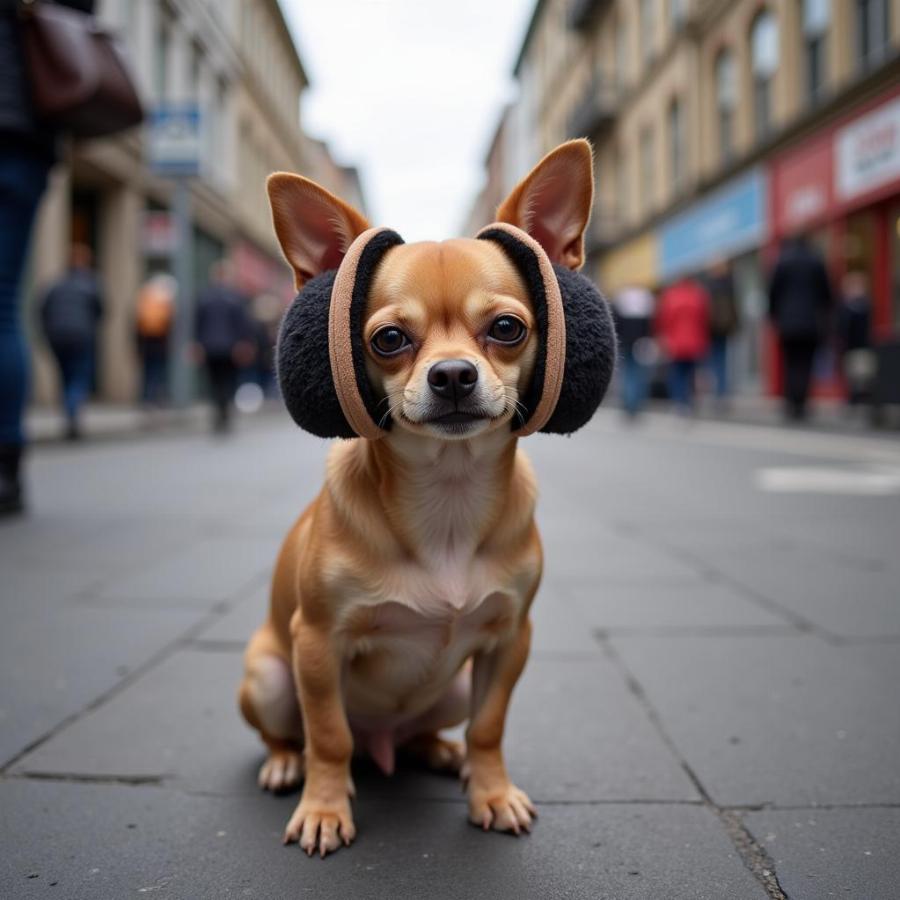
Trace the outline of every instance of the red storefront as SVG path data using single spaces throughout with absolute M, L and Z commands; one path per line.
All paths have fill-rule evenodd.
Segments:
M 866 103 L 808 139 L 772 159 L 770 166 L 771 239 L 768 258 L 774 260 L 778 244 L 785 237 L 800 233 L 808 234 L 823 252 L 836 289 L 848 268 L 859 268 L 868 274 L 873 303 L 873 337 L 877 342 L 900 330 L 900 86 Z M 773 363 L 769 368 L 769 385 L 774 391 L 779 381 L 777 354 L 773 354 Z

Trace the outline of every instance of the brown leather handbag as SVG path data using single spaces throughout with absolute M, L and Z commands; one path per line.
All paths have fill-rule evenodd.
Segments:
M 21 4 L 22 41 L 35 115 L 41 123 L 77 137 L 98 137 L 122 131 L 140 124 L 145 115 L 126 61 L 116 37 L 101 27 L 93 16 L 80 11 L 45 2 L 27 2 Z

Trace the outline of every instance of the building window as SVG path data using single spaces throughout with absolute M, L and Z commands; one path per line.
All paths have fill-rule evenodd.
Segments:
M 778 27 L 775 15 L 769 10 L 764 10 L 757 15 L 751 29 L 751 64 L 753 80 L 753 102 L 755 135 L 758 141 L 762 141 L 770 135 L 772 128 L 772 104 L 774 76 L 779 64 L 779 42 Z
M 654 54 L 654 24 L 655 26 L 657 0 L 640 0 L 640 29 L 641 55 L 645 65 L 650 65 Z
M 640 186 L 641 198 L 641 210 L 644 215 L 649 215 L 652 211 L 655 200 L 655 168 L 653 134 L 652 129 L 648 126 L 641 131 L 640 138 L 640 170 L 641 182 Z
M 890 0 L 856 0 L 855 9 L 858 65 L 861 70 L 865 70 L 878 64 L 884 57 L 888 48 L 890 36 Z
M 669 150 L 670 154 L 670 169 L 673 193 L 678 193 L 683 186 L 685 172 L 686 140 L 683 105 L 680 99 L 676 97 L 670 103 L 668 113 Z
M 818 100 L 824 91 L 827 75 L 827 39 L 831 15 L 831 0 L 802 0 L 802 24 L 805 49 L 806 83 L 807 94 L 810 100 Z
M 168 96 L 168 75 L 171 58 L 171 21 L 167 14 L 162 13 L 157 27 L 154 58 L 154 92 L 158 101 L 165 101 Z
M 620 15 L 616 23 L 615 38 L 616 43 L 615 50 L 615 76 L 617 88 L 620 92 L 625 88 L 627 81 L 628 39 L 627 25 L 625 19 Z
M 734 135 L 735 119 L 738 96 L 737 83 L 737 71 L 734 53 L 728 49 L 723 49 L 718 54 L 715 65 L 716 112 L 720 159 L 723 164 L 729 163 L 734 157 Z

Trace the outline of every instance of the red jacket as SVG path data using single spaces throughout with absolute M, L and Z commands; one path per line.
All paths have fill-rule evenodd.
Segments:
M 707 291 L 697 280 L 683 279 L 670 286 L 661 294 L 656 321 L 657 335 L 668 357 L 673 360 L 698 360 L 703 358 L 708 351 L 709 307 L 709 297 Z

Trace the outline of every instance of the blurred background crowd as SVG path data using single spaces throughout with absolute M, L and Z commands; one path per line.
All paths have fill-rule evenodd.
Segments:
M 498 202 L 542 154 L 569 137 L 587 136 L 594 143 L 597 189 L 585 269 L 613 301 L 623 349 L 619 377 L 622 406 L 633 417 L 651 400 L 669 400 L 679 412 L 731 413 L 747 399 L 782 397 L 785 418 L 803 420 L 812 402 L 871 410 L 875 422 L 900 395 L 900 0 L 520 0 L 514 61 L 499 60 L 513 78 L 486 143 L 480 187 L 459 227 L 467 235 L 491 220 Z M 206 396 L 213 400 L 216 428 L 226 429 L 233 395 L 241 388 L 248 409 L 275 393 L 271 344 L 293 288 L 274 241 L 264 188 L 266 174 L 280 169 L 304 173 L 366 212 L 361 172 L 306 131 L 304 96 L 310 80 L 301 58 L 303 9 L 275 0 L 64 0 L 63 6 L 89 11 L 118 36 L 147 116 L 146 125 L 99 139 L 72 141 L 38 121 L 29 105 L 29 73 L 16 30 L 23 3 L 0 3 L 0 340 L 2 344 L 0 451 L 6 483 L 14 481 L 22 444 L 24 404 L 62 406 L 66 435 L 79 438 L 79 412 L 86 401 L 156 407 Z M 162 111 L 194 109 L 198 122 L 195 171 L 179 181 L 153 155 L 153 126 Z M 178 184 L 187 191 L 188 243 L 176 209 Z M 175 369 L 187 378 L 185 390 L 171 391 Z M 189 257 L 179 270 L 176 257 L 187 245 Z M 188 308 L 188 333 L 175 327 Z M 370 88 L 360 71 L 360 93 Z

